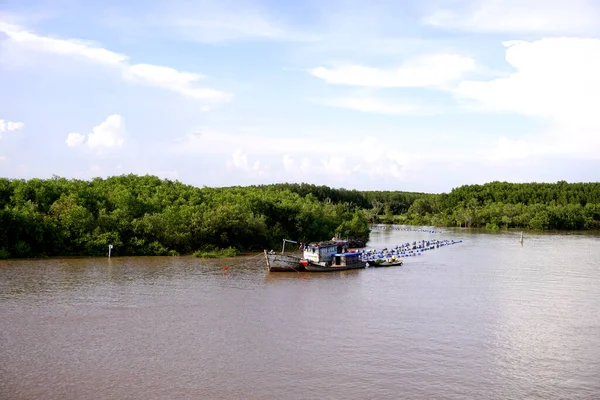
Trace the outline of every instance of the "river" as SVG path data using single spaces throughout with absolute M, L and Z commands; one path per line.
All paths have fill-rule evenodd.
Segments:
M 600 236 L 579 234 L 526 234 L 521 246 L 518 234 L 447 229 L 440 233 L 374 230 L 369 245 L 380 248 L 420 239 L 463 239 L 463 243 L 434 250 L 417 257 L 405 258 L 405 266 L 325 273 L 267 273 L 260 258 L 203 261 L 190 257 L 68 258 L 41 260 L 0 260 L 0 399 L 537 399 L 600 399 Z

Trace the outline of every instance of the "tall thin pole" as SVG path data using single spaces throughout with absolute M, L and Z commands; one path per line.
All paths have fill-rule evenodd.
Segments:
M 271 268 L 268 256 L 266 249 L 264 250 L 264 254 L 266 261 L 268 271 L 270 271 L 270 267 Z
M 111 251 L 113 247 L 113 245 L 109 245 L 108 248 L 108 258 L 112 257 L 111 256 Z

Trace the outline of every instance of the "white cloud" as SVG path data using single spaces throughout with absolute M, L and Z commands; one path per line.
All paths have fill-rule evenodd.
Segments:
M 231 99 L 231 94 L 216 90 L 192 87 L 194 83 L 204 78 L 202 75 L 188 72 L 179 71 L 169 67 L 146 64 L 135 64 L 127 67 L 124 72 L 124 79 L 137 83 L 158 87 L 167 90 L 173 91 L 185 96 L 196 99 L 215 101 L 227 101 Z
M 228 101 L 232 99 L 232 94 L 212 89 L 197 87 L 192 84 L 205 77 L 199 74 L 181 71 L 170 67 L 147 64 L 137 64 L 131 65 L 127 62 L 128 57 L 97 46 L 90 42 L 71 39 L 58 39 L 39 35 L 29 32 L 18 26 L 0 21 L 0 31 L 6 34 L 14 43 L 31 50 L 65 56 L 73 56 L 86 59 L 90 61 L 110 66 L 121 70 L 125 80 L 134 83 L 156 87 L 175 92 L 190 98 L 216 102 Z
M 596 105 L 600 99 L 600 60 L 600 39 L 552 38 L 529 42 L 521 41 L 506 42 L 506 61 L 517 70 L 507 77 L 486 81 L 465 81 L 460 84 L 456 92 L 459 96 L 475 100 L 495 110 L 516 112 L 528 115 L 546 117 L 561 121 L 598 121 Z
M 416 165 L 415 160 L 419 158 L 417 149 L 408 149 L 399 141 L 385 141 L 368 135 L 359 145 L 358 148 L 362 149 L 363 156 L 358 167 L 359 170 L 372 178 L 380 177 L 392 177 L 398 179 L 404 179 L 409 176 L 410 169 Z M 410 150 L 413 154 L 409 154 L 407 150 Z
M 309 70 L 310 74 L 327 82 L 333 84 L 369 87 L 434 87 L 445 86 L 459 79 L 468 73 L 473 72 L 477 69 L 475 62 L 472 58 L 456 54 L 434 54 L 409 60 L 396 69 L 382 69 L 357 65 L 350 65 L 333 68 L 319 67 Z
M 18 122 L 8 121 L 1 119 L 0 120 L 0 137 L 2 137 L 2 133 L 7 132 L 20 130 L 24 128 L 24 123 L 22 122 Z
M 68 147 L 76 147 L 83 144 L 87 138 L 83 135 L 78 133 L 69 133 L 66 140 L 66 143 Z
M 244 171 L 249 174 L 254 176 L 263 177 L 268 174 L 268 167 L 264 165 L 258 159 L 252 163 L 249 162 L 247 154 L 243 152 L 238 148 L 229 158 L 226 163 L 227 169 L 238 169 Z
M 295 178 L 299 178 L 306 177 L 308 174 L 313 172 L 313 169 L 311 167 L 311 161 L 306 156 L 302 158 L 299 162 L 294 158 L 287 154 L 284 154 L 282 158 L 282 163 L 284 167 L 284 171 L 286 172 L 287 176 L 292 176 Z
M 431 25 L 444 28 L 484 32 L 540 32 L 570 34 L 579 34 L 599 31 L 600 9 L 596 0 L 478 0 L 471 2 L 471 7 L 461 10 L 439 10 L 425 18 L 424 22 Z
M 392 102 L 384 99 L 369 97 L 340 97 L 329 100 L 318 101 L 318 103 L 328 106 L 378 114 L 394 114 L 398 115 L 419 114 L 426 113 L 427 110 L 415 104 L 411 104 L 407 102 L 403 103 Z
M 100 47 L 96 47 L 92 42 L 70 39 L 60 39 L 37 35 L 27 31 L 17 26 L 0 21 L 0 31 L 7 35 L 10 39 L 26 48 L 33 50 L 62 55 L 76 56 L 85 58 L 95 62 L 106 64 L 113 66 L 118 66 L 127 60 L 126 56 L 116 53 Z
M 286 172 L 290 172 L 294 170 L 295 168 L 295 161 L 292 157 L 287 154 L 284 154 L 282 160 L 283 166 L 284 164 L 284 169 Z
M 117 114 L 113 114 L 100 124 L 92 129 L 92 132 L 87 135 L 87 141 L 84 135 L 77 133 L 70 133 L 65 141 L 69 147 L 75 147 L 85 143 L 91 149 L 100 151 L 107 149 L 117 149 L 123 147 L 127 133 L 124 126 L 124 121 L 123 117 Z
M 232 155 L 232 165 L 237 168 L 247 170 L 249 169 L 248 163 L 247 156 L 246 154 L 241 152 L 241 150 L 236 150 Z
M 460 84 L 456 92 L 461 97 L 475 100 L 494 110 L 516 112 L 532 116 L 548 117 L 560 121 L 591 120 L 598 121 L 596 105 L 600 99 L 600 75 L 596 72 L 600 70 L 600 39 L 552 38 L 529 42 L 523 41 L 506 42 L 506 61 L 517 70 L 507 77 L 486 81 L 465 81 Z
M 276 137 L 232 135 L 213 131 L 207 131 L 200 134 L 189 134 L 179 140 L 173 149 L 176 154 L 204 154 L 223 157 L 229 170 L 236 169 L 250 173 L 268 167 L 256 164 L 256 160 L 264 160 L 268 162 L 277 154 L 280 158 L 279 168 L 276 164 L 269 164 L 270 168 L 286 180 L 311 181 L 327 177 L 341 179 L 336 185 L 351 183 L 350 178 L 363 179 L 396 179 L 400 180 L 415 177 L 417 172 L 425 168 L 426 160 L 447 159 L 443 155 L 448 151 L 436 152 L 428 147 L 424 153 L 418 148 L 411 147 L 401 138 L 384 140 L 371 137 L 357 138 L 347 137 L 341 146 L 337 135 L 328 135 L 335 139 L 328 139 L 327 135 L 286 137 Z M 295 149 L 296 155 L 290 154 L 290 149 Z M 343 153 L 336 152 L 336 149 L 342 149 Z M 231 154 L 231 148 L 238 148 Z M 310 148 L 310 152 L 302 151 Z
M 123 146 L 126 134 L 123 117 L 117 114 L 115 114 L 110 116 L 103 122 L 99 125 L 93 128 L 93 132 L 88 135 L 87 144 L 91 149 L 114 148 L 119 148 Z
M 332 156 L 325 158 L 321 159 L 321 163 L 325 172 L 328 174 L 340 177 L 347 176 L 352 173 L 352 168 L 348 165 L 347 160 L 345 156 L 332 155 Z
M 568 38 L 547 38 L 529 42 L 525 41 L 506 42 L 506 60 L 516 70 L 506 77 L 485 81 L 466 81 L 459 84 L 455 92 L 459 99 L 465 99 L 473 101 L 487 111 L 522 114 L 527 116 L 542 118 L 555 123 L 554 127 L 527 139 L 526 143 L 520 142 L 503 142 L 498 150 L 505 155 L 513 148 L 513 156 L 533 151 L 539 154 L 585 155 L 600 158 L 600 116 L 596 110 L 600 100 L 600 39 Z

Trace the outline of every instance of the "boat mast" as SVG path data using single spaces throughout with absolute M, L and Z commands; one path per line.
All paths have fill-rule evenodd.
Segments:
M 286 242 L 294 243 L 295 244 L 299 244 L 297 243 L 299 242 L 286 239 L 283 239 L 283 243 L 282 250 L 281 254 L 284 254 Z

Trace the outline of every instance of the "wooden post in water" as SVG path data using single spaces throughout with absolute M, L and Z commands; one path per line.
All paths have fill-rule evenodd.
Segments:
M 521 232 L 520 242 L 522 246 L 523 244 L 523 232 Z
M 268 271 L 270 271 L 270 263 L 268 257 L 267 251 L 265 248 L 264 253 L 265 257 Z
M 111 256 L 111 251 L 113 247 L 113 245 L 109 245 L 108 248 L 108 258 L 112 257 Z

